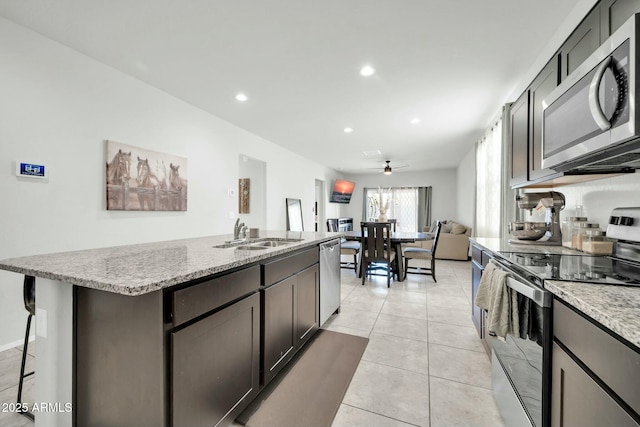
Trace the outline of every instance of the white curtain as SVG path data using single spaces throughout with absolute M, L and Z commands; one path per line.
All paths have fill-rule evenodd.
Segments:
M 377 221 L 379 214 L 379 208 L 381 203 L 380 196 L 382 196 L 382 203 L 389 206 L 386 215 L 390 219 L 396 219 L 397 223 L 397 230 L 405 232 L 413 232 L 417 231 L 418 225 L 418 188 L 393 187 L 384 189 L 370 188 L 365 188 L 364 207 L 364 218 L 368 221 Z
M 490 128 L 482 139 L 477 143 L 476 156 L 476 236 L 494 238 L 500 237 L 501 210 L 502 170 L 501 166 L 502 152 L 502 120 L 499 120 L 494 126 Z

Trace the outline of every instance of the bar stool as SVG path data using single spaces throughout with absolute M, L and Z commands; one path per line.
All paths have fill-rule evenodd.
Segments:
M 24 343 L 18 390 L 17 403 L 21 404 L 23 384 L 24 378 L 33 375 L 35 371 L 30 372 L 25 374 L 26 361 L 28 346 L 30 330 L 32 318 L 35 314 L 35 277 L 25 275 L 23 289 L 23 296 L 25 308 L 29 313 L 27 321 Z M 22 414 L 32 420 L 35 418 L 33 413 L 29 411 L 23 411 Z

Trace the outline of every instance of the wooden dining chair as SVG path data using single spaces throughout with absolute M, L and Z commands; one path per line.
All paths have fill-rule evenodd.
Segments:
M 341 268 L 346 268 L 350 269 L 352 268 L 357 275 L 358 260 L 358 256 L 361 248 L 361 243 L 357 241 L 349 241 L 345 239 L 342 239 L 341 244 L 341 258 L 343 254 L 344 255 L 353 256 L 353 263 L 349 262 L 345 262 L 341 260 Z M 339 232 L 338 219 L 327 219 L 327 228 L 329 232 Z
M 395 271 L 396 255 L 391 246 L 391 224 L 388 222 L 361 222 L 361 239 L 362 255 L 361 259 L 362 277 L 362 284 L 364 285 L 367 274 L 373 274 L 374 269 L 383 269 L 387 278 L 387 286 L 390 287 L 390 283 Z
M 419 247 L 408 247 L 403 250 L 404 264 L 404 272 L 405 278 L 407 273 L 427 275 L 433 276 L 434 282 L 437 282 L 436 277 L 436 261 L 435 257 L 441 229 L 441 222 L 437 221 L 434 233 L 434 238 L 430 249 L 426 249 Z M 409 261 L 413 259 L 430 261 L 430 268 L 414 266 L 409 266 Z

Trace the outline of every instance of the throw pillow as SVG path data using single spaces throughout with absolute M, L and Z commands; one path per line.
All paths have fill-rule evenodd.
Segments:
M 458 223 L 454 223 L 451 230 L 451 234 L 463 234 L 467 231 L 466 230 L 467 227 L 462 224 Z
M 441 224 L 441 234 L 444 233 L 451 233 L 453 226 L 451 222 L 452 221 L 446 222 L 443 221 Z

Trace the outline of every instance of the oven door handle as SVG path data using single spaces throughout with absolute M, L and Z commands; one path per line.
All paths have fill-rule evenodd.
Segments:
M 523 295 L 529 299 L 533 301 L 538 305 L 545 308 L 547 307 L 551 307 L 551 295 L 543 290 L 534 288 L 529 285 L 523 283 L 511 277 L 507 277 L 507 286 L 508 286 L 515 291 Z
M 509 273 L 506 282 L 507 286 L 531 300 L 541 307 L 546 308 L 552 306 L 552 296 L 550 292 L 546 291 L 534 284 L 529 284 L 517 279 L 519 275 L 502 263 L 493 258 L 490 262 L 495 264 L 497 268 L 498 268 Z

